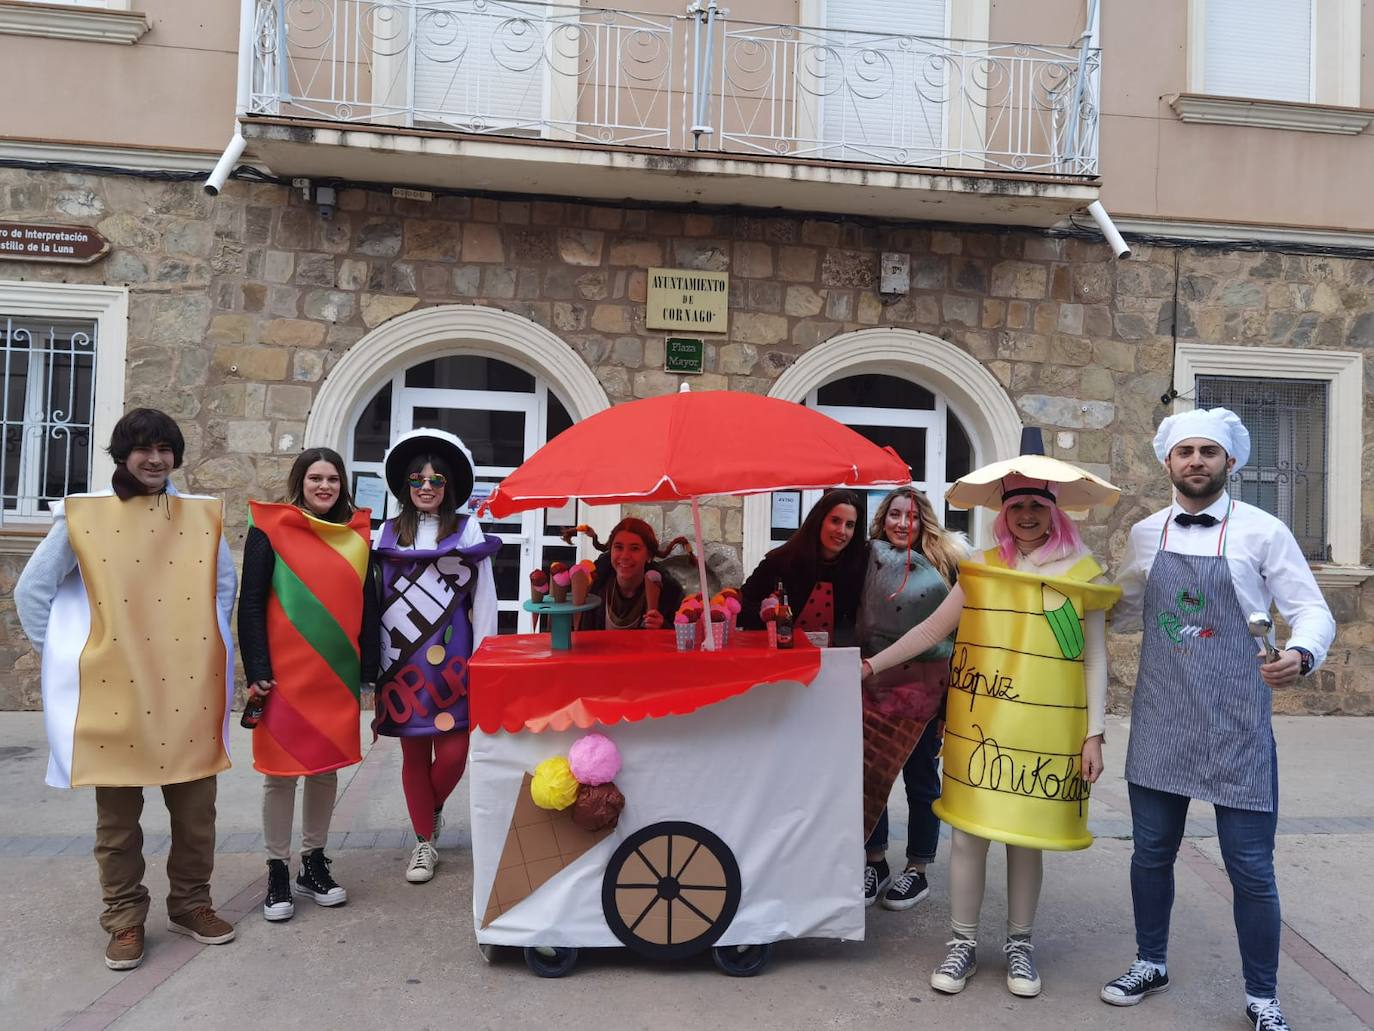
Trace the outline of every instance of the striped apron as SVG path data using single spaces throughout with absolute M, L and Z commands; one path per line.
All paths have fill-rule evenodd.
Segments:
M 1256 641 L 1247 631 L 1247 618 L 1237 599 L 1225 553 L 1226 527 L 1221 530 L 1217 555 L 1184 555 L 1163 550 L 1170 527 L 1166 524 L 1144 593 L 1144 630 L 1125 771 L 1129 783 L 1228 807 L 1267 812 L 1276 810 L 1270 689 L 1260 676 Z

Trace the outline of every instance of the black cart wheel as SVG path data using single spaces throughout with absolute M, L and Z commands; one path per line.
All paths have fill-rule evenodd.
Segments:
M 611 930 L 624 945 L 641 954 L 655 959 L 677 959 L 703 951 L 715 943 L 734 919 L 742 893 L 739 866 L 729 847 L 716 835 L 697 824 L 669 820 L 645 827 L 626 837 L 608 861 L 602 884 L 603 913 Z
M 578 960 L 578 952 L 577 948 L 551 947 L 526 947 L 523 951 L 525 961 L 530 971 L 541 977 L 550 978 L 561 978 L 572 972 Z
M 729 946 L 715 946 L 712 951 L 715 964 L 720 971 L 731 977 L 752 977 L 762 972 L 771 958 L 772 944 Z

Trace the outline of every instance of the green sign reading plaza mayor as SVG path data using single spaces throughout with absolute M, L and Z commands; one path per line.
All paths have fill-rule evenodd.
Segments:
M 702 374 L 704 367 L 704 342 L 700 339 L 676 337 L 670 337 L 666 339 L 665 356 L 665 371 L 670 373 L 687 374 Z

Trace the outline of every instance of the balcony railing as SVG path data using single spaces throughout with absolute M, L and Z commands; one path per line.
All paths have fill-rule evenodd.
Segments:
M 678 15 L 657 15 L 509 0 L 244 0 L 253 28 L 246 114 L 432 129 L 686 152 L 736 154 L 899 166 L 1096 176 L 1100 51 L 1086 47 L 991 43 L 749 22 L 722 16 L 711 1 Z

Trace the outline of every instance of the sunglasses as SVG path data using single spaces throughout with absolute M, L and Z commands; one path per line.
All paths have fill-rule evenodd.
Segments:
M 436 489 L 443 489 L 448 481 L 444 475 L 435 473 L 434 475 L 427 477 L 417 474 L 408 476 L 407 481 L 409 488 L 417 490 L 422 489 L 427 483 Z

